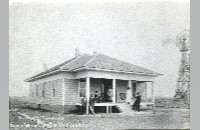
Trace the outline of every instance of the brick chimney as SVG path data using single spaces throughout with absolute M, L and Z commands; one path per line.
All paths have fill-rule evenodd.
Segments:
M 94 50 L 93 55 L 97 55 L 99 53 L 95 51 Z
M 75 51 L 75 56 L 76 58 L 80 56 L 80 52 L 78 48 L 76 48 Z

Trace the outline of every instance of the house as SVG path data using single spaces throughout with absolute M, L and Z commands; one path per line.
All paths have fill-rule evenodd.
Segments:
M 81 99 L 86 95 L 88 106 L 89 101 L 90 94 L 94 94 L 96 90 L 101 94 L 103 101 L 101 102 L 108 102 L 107 92 L 110 86 L 113 93 L 113 97 L 112 104 L 125 102 L 127 87 L 131 88 L 132 98 L 134 99 L 135 94 L 138 90 L 142 94 L 143 100 L 147 102 L 147 83 L 151 83 L 151 102 L 155 103 L 154 92 L 154 81 L 155 77 L 159 76 L 160 74 L 142 67 L 137 66 L 102 54 L 95 53 L 91 55 L 89 54 L 85 54 L 79 55 L 77 52 L 75 57 L 56 66 L 27 79 L 25 81 L 30 83 L 31 107 L 40 108 L 49 110 L 57 112 L 63 112 L 67 113 L 71 110 L 75 110 L 77 104 L 81 103 Z M 86 112 L 88 115 L 88 107 L 87 108 Z

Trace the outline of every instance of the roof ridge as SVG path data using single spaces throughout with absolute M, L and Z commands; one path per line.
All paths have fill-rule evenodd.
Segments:
M 99 54 L 95 54 L 97 55 L 93 55 L 95 56 L 85 64 L 82 66 L 85 67 L 93 61 Z

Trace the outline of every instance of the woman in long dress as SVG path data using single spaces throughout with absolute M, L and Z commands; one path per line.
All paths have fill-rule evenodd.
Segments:
M 110 86 L 107 92 L 108 100 L 110 102 L 112 102 L 113 98 L 113 95 L 111 87 Z
M 137 92 L 136 95 L 136 99 L 133 105 L 133 110 L 137 110 L 139 113 L 140 109 L 141 96 L 139 92 Z
M 126 93 L 126 100 L 125 100 L 129 105 L 131 103 L 132 93 L 131 89 L 132 88 L 128 87 Z

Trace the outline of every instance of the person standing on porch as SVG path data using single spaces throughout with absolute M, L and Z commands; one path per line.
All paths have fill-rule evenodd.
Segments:
M 110 102 L 112 102 L 112 98 L 113 96 L 112 93 L 113 95 L 112 91 L 113 92 L 110 86 L 107 92 L 108 100 Z
M 132 103 L 131 102 L 131 100 L 132 94 L 131 89 L 132 88 L 128 87 L 126 93 L 126 98 L 125 102 L 128 104 Z
M 136 95 L 136 99 L 133 105 L 133 109 L 138 111 L 139 113 L 140 109 L 141 96 L 139 92 L 137 92 Z

